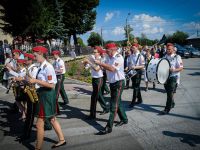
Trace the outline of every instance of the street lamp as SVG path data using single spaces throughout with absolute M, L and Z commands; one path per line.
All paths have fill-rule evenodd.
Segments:
M 128 42 L 129 42 L 129 38 L 128 27 L 128 18 L 130 15 L 130 14 L 129 12 L 126 18 L 126 29 Z

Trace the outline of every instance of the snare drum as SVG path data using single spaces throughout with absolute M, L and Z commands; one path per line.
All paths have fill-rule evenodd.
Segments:
M 152 59 L 149 63 L 147 69 L 147 75 L 148 81 L 153 82 L 158 82 L 162 84 L 164 84 L 167 80 L 169 76 L 170 72 L 169 73 L 170 65 L 169 61 L 165 58 L 160 59 L 156 58 L 154 59 Z

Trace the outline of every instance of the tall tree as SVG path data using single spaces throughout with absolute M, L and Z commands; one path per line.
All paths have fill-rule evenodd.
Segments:
M 88 31 L 92 30 L 95 23 L 96 17 L 96 12 L 95 8 L 98 6 L 99 2 L 99 0 L 89 0 L 85 1 L 75 0 L 72 1 L 68 0 L 63 0 L 61 1 L 65 2 L 64 8 L 65 10 L 64 17 L 64 21 L 65 25 L 68 30 L 68 35 L 72 35 L 74 39 L 74 44 L 77 45 L 77 34 L 83 34 L 87 32 Z
M 93 32 L 92 32 L 89 37 L 87 41 L 89 46 L 93 46 L 92 47 L 96 46 L 101 45 L 102 41 L 102 39 L 100 35 L 100 34 Z

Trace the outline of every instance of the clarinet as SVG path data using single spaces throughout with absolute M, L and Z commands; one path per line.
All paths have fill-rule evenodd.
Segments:
M 11 81 L 11 83 L 10 83 L 8 88 L 6 92 L 6 94 L 9 94 L 9 92 L 11 88 L 14 84 L 15 81 Z

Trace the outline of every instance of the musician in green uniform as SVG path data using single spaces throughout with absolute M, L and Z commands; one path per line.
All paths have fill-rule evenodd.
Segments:
M 59 94 L 60 94 L 64 102 L 62 103 L 65 105 L 69 103 L 68 97 L 66 93 L 64 88 L 64 84 L 65 74 L 66 70 L 64 61 L 59 57 L 60 55 L 60 51 L 56 50 L 52 51 L 52 54 L 55 60 L 53 63 L 54 71 L 55 69 L 57 80 L 58 80 L 55 88 L 56 94 L 56 98 L 58 102 Z
M 128 123 L 128 120 L 125 112 L 121 103 L 121 97 L 124 87 L 125 82 L 124 69 L 124 60 L 122 55 L 117 53 L 117 47 L 115 43 L 110 43 L 106 45 L 106 47 L 108 56 L 106 59 L 105 63 L 100 62 L 102 61 L 96 60 L 95 59 L 95 63 L 106 69 L 107 77 L 110 84 L 111 95 L 110 106 L 110 114 L 109 119 L 105 128 L 103 129 L 105 130 L 100 131 L 100 134 L 107 134 L 112 132 L 112 127 L 117 113 L 118 114 L 120 121 L 120 122 L 116 124 L 116 126 L 120 126 Z
M 44 57 L 44 56 L 48 51 L 45 47 L 41 46 L 37 46 L 33 48 L 34 54 L 38 63 L 40 63 L 40 64 L 36 78 L 30 78 L 29 81 L 31 83 L 36 84 L 40 87 L 37 90 L 39 101 L 36 106 L 36 110 L 35 115 L 37 118 L 36 126 L 37 130 L 37 140 L 35 149 L 37 150 L 42 148 L 42 145 L 44 137 L 44 123 L 45 119 L 49 119 L 57 135 L 59 140 L 58 143 L 55 144 L 51 147 L 54 148 L 65 145 L 66 143 L 61 127 L 59 123 L 56 118 L 57 110 L 56 101 L 55 86 L 57 82 L 57 80 L 55 72 L 53 66 L 49 63 L 48 63 Z
M 91 69 L 92 81 L 92 85 L 93 89 L 91 97 L 90 114 L 89 118 L 94 119 L 96 118 L 96 109 L 97 101 L 98 101 L 103 110 L 100 114 L 101 115 L 105 114 L 109 112 L 108 106 L 107 106 L 103 95 L 101 89 L 102 91 L 103 79 L 103 73 L 102 68 L 98 65 L 94 64 L 94 61 L 97 60 L 101 60 L 100 52 L 102 51 L 100 47 L 96 46 L 93 52 L 94 54 L 95 55 L 91 55 L 89 59 L 85 58 L 83 62 L 85 64 L 89 64 L 89 65 Z

